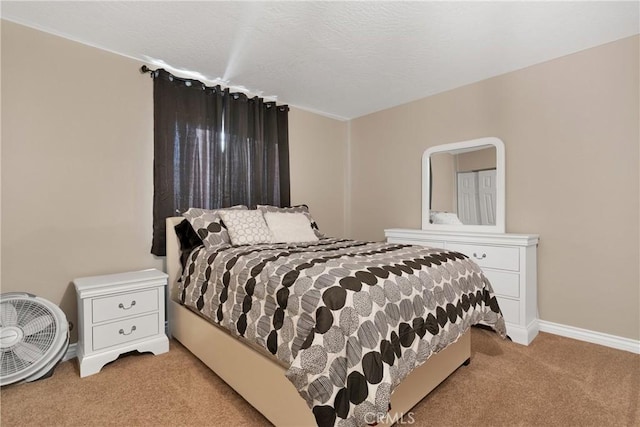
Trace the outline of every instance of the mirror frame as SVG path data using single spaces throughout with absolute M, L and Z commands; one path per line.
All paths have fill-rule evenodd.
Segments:
M 505 179 L 505 150 L 503 141 L 495 137 L 487 137 L 476 139 L 440 145 L 428 148 L 423 154 L 422 159 L 422 230 L 444 231 L 477 232 L 505 233 L 505 196 L 506 192 Z M 430 155 L 438 153 L 446 153 L 455 154 L 472 151 L 481 147 L 489 147 L 494 146 L 496 150 L 496 225 L 476 225 L 434 224 L 430 224 L 430 187 L 431 183 L 430 174 Z

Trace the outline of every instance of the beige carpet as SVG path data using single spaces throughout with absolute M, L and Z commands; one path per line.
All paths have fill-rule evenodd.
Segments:
M 420 426 L 640 426 L 640 355 L 542 333 L 527 347 L 501 340 L 492 333 L 474 328 L 472 335 L 472 363 L 467 367 L 462 367 L 414 408 L 404 421 Z M 270 424 L 221 380 L 177 342 L 172 342 L 170 352 L 163 355 L 131 355 L 105 366 L 99 374 L 81 379 L 74 360 L 60 364 L 51 378 L 31 383 L 6 386 L 0 391 L 1 426 L 192 426 L 257 426 Z

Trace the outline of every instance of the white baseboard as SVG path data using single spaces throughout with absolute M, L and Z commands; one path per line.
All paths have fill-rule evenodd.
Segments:
M 66 352 L 63 357 L 61 361 L 63 362 L 66 361 L 73 359 L 77 357 L 77 343 L 70 343 L 68 347 Z
M 505 322 L 507 330 L 507 334 L 512 341 L 519 344 L 523 345 L 528 346 L 538 334 L 539 330 L 538 319 L 534 319 L 530 324 L 525 327 L 516 324 Z
M 539 329 L 540 331 L 562 336 L 617 349 L 631 352 L 636 354 L 640 354 L 640 341 L 589 330 L 579 328 L 555 323 L 543 320 L 539 320 Z

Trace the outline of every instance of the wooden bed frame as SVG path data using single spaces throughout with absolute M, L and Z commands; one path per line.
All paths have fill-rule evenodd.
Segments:
M 285 376 L 286 369 L 277 360 L 251 347 L 246 343 L 177 302 L 177 281 L 181 273 L 179 242 L 174 227 L 185 218 L 172 217 L 166 219 L 167 271 L 169 278 L 168 318 L 170 335 L 181 343 L 220 377 L 272 423 L 277 426 L 288 426 L 295 427 L 316 425 L 312 412 L 293 385 Z M 392 393 L 391 413 L 377 425 L 382 426 L 389 425 L 407 413 L 432 390 L 463 364 L 467 364 L 470 359 L 470 331 L 455 343 L 433 356 L 425 363 L 413 371 Z

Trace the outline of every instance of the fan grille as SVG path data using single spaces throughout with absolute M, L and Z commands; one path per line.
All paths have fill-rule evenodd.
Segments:
M 39 361 L 45 355 L 55 342 L 58 326 L 56 322 L 56 316 L 45 306 L 39 303 L 24 299 L 3 301 L 3 311 L 8 311 L 5 304 L 9 304 L 15 308 L 16 318 L 8 320 L 5 312 L 2 317 L 2 327 L 20 329 L 24 335 L 22 339 L 7 347 L 3 345 L 0 363 L 1 376 L 5 377 L 23 371 Z

